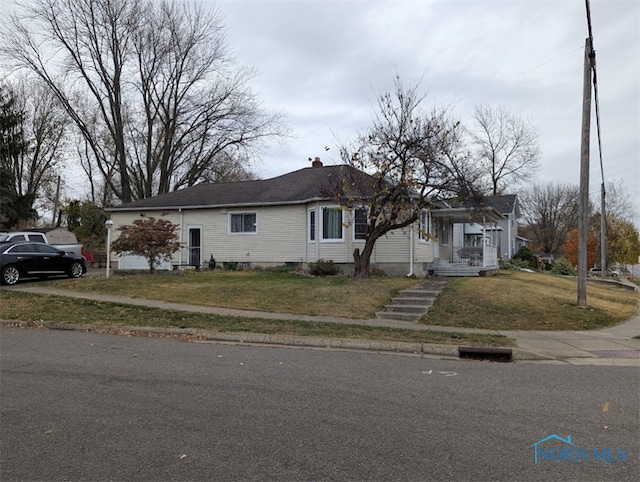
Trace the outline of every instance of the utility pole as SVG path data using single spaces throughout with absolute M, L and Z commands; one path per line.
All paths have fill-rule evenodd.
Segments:
M 585 42 L 583 89 L 582 127 L 581 146 L 580 192 L 579 197 L 578 226 L 578 283 L 577 304 L 581 307 L 587 307 L 586 279 L 587 273 L 587 239 L 589 208 L 589 153 L 590 131 L 591 99 L 591 78 L 592 62 L 596 62 L 594 54 L 590 36 Z

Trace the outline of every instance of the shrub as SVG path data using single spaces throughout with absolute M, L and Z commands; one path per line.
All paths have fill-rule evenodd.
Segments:
M 229 270 L 232 271 L 237 270 L 238 266 L 238 263 L 233 261 L 229 262 L 223 262 L 223 267 L 225 270 Z
M 567 258 L 561 257 L 554 261 L 554 263 L 551 269 L 552 274 L 565 275 L 575 275 L 576 273 L 570 261 Z
M 328 260 L 320 259 L 317 261 L 308 264 L 310 274 L 317 276 L 333 276 L 339 274 L 340 272 L 339 268 L 334 264 L 333 260 Z
M 523 268 L 532 269 L 530 268 L 530 264 L 528 261 L 520 259 L 514 258 L 512 258 L 510 263 L 510 267 L 513 268 Z
M 371 276 L 382 277 L 386 277 L 387 275 L 385 271 L 381 268 L 376 266 L 374 266 L 370 268 L 370 274 Z
M 268 267 L 264 270 L 267 272 L 282 273 L 290 273 L 296 270 L 296 266 L 288 265 L 281 265 L 277 266 Z
M 536 256 L 532 252 L 528 246 L 522 246 L 514 256 L 511 261 L 515 266 L 524 267 L 532 269 L 537 269 Z

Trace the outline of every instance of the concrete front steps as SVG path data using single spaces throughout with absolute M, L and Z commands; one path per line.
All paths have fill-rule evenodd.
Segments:
M 376 312 L 376 317 L 379 319 L 403 321 L 417 321 L 426 314 L 443 288 L 449 282 L 445 280 L 428 280 L 417 287 L 406 289 L 399 292 L 397 296 L 393 298 L 391 304 L 385 305 L 385 311 Z

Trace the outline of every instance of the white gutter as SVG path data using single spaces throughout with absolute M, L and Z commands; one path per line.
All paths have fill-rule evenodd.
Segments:
M 414 231 L 413 226 L 410 226 L 410 261 L 409 259 L 410 272 L 405 276 L 410 277 L 414 275 Z

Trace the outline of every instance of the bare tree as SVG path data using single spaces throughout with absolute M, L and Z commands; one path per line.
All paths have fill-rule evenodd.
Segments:
M 538 131 L 531 123 L 523 120 L 519 117 L 511 114 L 502 107 L 492 108 L 487 105 L 476 106 L 473 117 L 474 125 L 470 132 L 472 142 L 475 147 L 475 156 L 491 187 L 491 194 L 496 195 L 502 193 L 510 182 L 516 184 L 530 179 L 539 166 L 540 149 Z
M 13 101 L 13 107 L 19 114 L 18 121 L 14 127 L 14 135 L 20 139 L 20 149 L 14 150 L 13 154 L 4 161 L 5 169 L 9 171 L 14 183 L 15 194 L 24 200 L 30 199 L 29 207 L 40 213 L 52 207 L 55 201 L 58 174 L 63 166 L 69 122 L 65 112 L 57 99 L 43 83 L 28 77 L 15 77 L 5 85 Z
M 635 204 L 629 193 L 626 189 L 624 179 L 619 179 L 614 181 L 610 181 L 605 184 L 606 199 L 605 206 L 606 214 L 614 216 L 620 219 L 632 220 L 638 208 Z M 599 201 L 593 203 L 597 206 L 602 205 Z
M 16 106 L 23 114 L 21 127 L 25 144 L 25 148 L 14 158 L 13 169 L 17 182 L 17 188 L 20 195 L 34 193 L 41 208 L 47 208 L 55 202 L 57 180 L 61 170 L 64 166 L 67 148 L 69 120 L 58 100 L 43 82 L 36 79 L 21 77 L 9 84 L 16 98 Z
M 254 76 L 254 71 L 246 69 L 233 70 L 233 61 L 226 52 L 222 17 L 216 10 L 209 14 L 200 8 L 162 1 L 156 14 L 146 26 L 138 32 L 134 43 L 139 72 L 143 112 L 141 116 L 144 120 L 138 123 L 142 128 L 137 134 L 142 142 L 136 144 L 145 150 L 135 152 L 136 163 L 146 164 L 147 169 L 139 169 L 132 174 L 137 197 L 147 197 L 156 192 L 162 193 L 204 181 L 221 180 L 220 173 L 228 170 L 230 165 L 235 164 L 234 172 L 241 172 L 241 164 L 265 138 L 276 136 L 282 133 L 278 118 L 261 112 L 249 88 L 249 82 Z
M 434 205 L 440 199 L 462 195 L 467 198 L 473 190 L 464 176 L 454 149 L 458 124 L 451 121 L 447 111 L 434 109 L 427 113 L 421 108 L 425 97 L 419 93 L 419 84 L 406 88 L 396 76 L 393 88 L 379 96 L 372 126 L 356 140 L 353 148 L 343 147 L 341 153 L 345 165 L 341 179 L 337 179 L 331 189 L 333 197 L 342 205 L 357 209 L 366 214 L 365 244 L 361 253 L 359 249 L 354 250 L 355 278 L 365 278 L 369 276 L 371 255 L 376 241 L 390 231 L 409 226 L 418 220 L 423 210 Z
M 579 197 L 579 190 L 578 186 L 559 183 L 550 183 L 544 184 L 536 183 L 519 195 L 523 217 L 527 224 L 526 231 L 534 247 L 544 252 L 560 255 L 571 231 L 577 228 L 577 220 Z
M 216 162 L 226 156 L 240 162 L 260 147 L 261 141 L 284 133 L 278 117 L 263 112 L 249 87 L 254 72 L 236 68 L 226 49 L 224 25 L 220 14 L 193 4 L 181 4 L 167 0 L 33 0 L 18 2 L 20 8 L 3 30 L 0 52 L 17 66 L 30 69 L 43 79 L 60 100 L 85 142 L 87 156 L 83 167 L 102 178 L 105 193 L 111 192 L 123 202 L 155 195 L 210 179 L 216 171 Z

